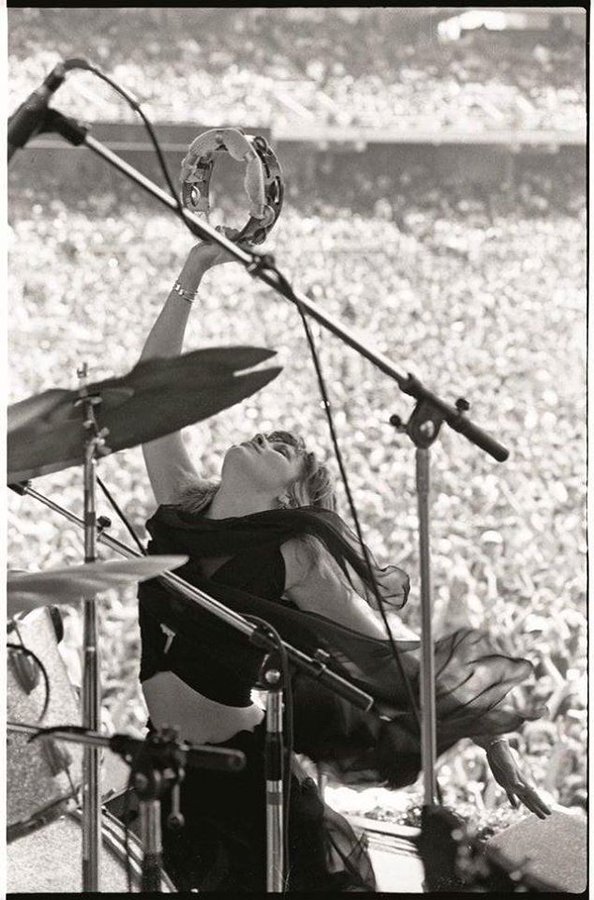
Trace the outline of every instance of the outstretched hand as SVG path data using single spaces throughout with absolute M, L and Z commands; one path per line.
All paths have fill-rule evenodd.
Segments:
M 200 241 L 191 249 L 189 258 L 195 265 L 197 264 L 204 271 L 218 265 L 235 261 L 234 257 L 230 255 L 228 251 L 213 242 L 205 241 Z M 228 239 L 232 241 L 240 234 L 239 229 L 218 226 L 215 230 L 219 231 Z M 249 249 L 249 245 L 239 245 Z
M 551 813 L 551 810 L 540 796 L 527 775 L 522 771 L 519 761 L 519 755 L 511 748 L 507 742 L 497 742 L 487 748 L 487 760 L 494 777 L 497 782 L 506 792 L 511 805 L 517 809 L 520 802 L 529 810 L 542 819 Z

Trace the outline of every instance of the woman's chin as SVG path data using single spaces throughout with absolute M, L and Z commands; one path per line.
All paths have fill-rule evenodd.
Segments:
M 224 457 L 222 474 L 229 476 L 247 478 L 251 481 L 254 475 L 252 468 L 257 459 L 257 453 L 254 448 L 247 444 L 240 444 L 229 447 Z
M 235 455 L 241 452 L 245 453 L 249 449 L 246 444 L 239 444 L 235 445 L 231 445 L 227 450 L 225 456 L 232 454 Z

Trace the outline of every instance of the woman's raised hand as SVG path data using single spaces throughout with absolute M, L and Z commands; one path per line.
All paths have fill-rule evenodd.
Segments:
M 487 748 L 487 760 L 494 777 L 497 782 L 506 792 L 511 805 L 517 809 L 519 801 L 542 820 L 551 813 L 551 810 L 540 796 L 526 774 L 522 770 L 519 763 L 519 756 L 509 745 L 506 741 L 498 741 Z
M 228 251 L 213 242 L 201 241 L 194 246 L 191 250 L 188 259 L 188 263 L 204 272 L 215 266 L 235 261 L 235 258 L 228 253 Z M 227 238 L 232 241 L 239 235 L 240 231 L 229 227 L 218 226 L 216 230 L 221 232 Z

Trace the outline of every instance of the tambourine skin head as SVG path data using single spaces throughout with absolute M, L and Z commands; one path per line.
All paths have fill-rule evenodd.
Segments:
M 209 195 L 210 181 L 218 154 L 225 153 L 246 164 L 244 187 L 250 202 L 250 217 L 235 240 L 256 245 L 263 242 L 280 215 L 284 197 L 284 188 L 281 168 L 276 156 L 266 140 L 261 135 L 247 135 L 239 128 L 218 128 L 204 132 L 192 142 L 181 166 L 181 199 L 184 206 L 191 211 L 208 215 L 210 208 Z

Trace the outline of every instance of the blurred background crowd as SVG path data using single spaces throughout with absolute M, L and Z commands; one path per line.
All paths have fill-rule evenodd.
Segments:
M 346 324 L 366 331 L 371 344 L 447 399 L 468 398 L 473 418 L 511 449 L 509 461 L 499 465 L 446 427 L 433 449 L 432 556 L 436 633 L 466 624 L 489 629 L 506 652 L 533 660 L 536 675 L 524 693 L 547 704 L 548 715 L 511 737 L 541 787 L 557 802 L 577 810 L 586 808 L 585 434 L 585 153 L 562 143 L 585 123 L 585 43 L 573 20 L 560 15 L 529 19 L 525 27 L 461 29 L 460 23 L 391 8 L 108 9 L 9 9 L 10 108 L 15 108 L 61 57 L 86 56 L 139 97 L 154 121 L 206 127 L 225 124 L 268 129 L 286 175 L 286 206 L 265 247 L 294 285 Z M 10 166 L 9 402 L 55 387 L 75 387 L 77 365 L 86 360 L 92 380 L 129 371 L 193 240 L 182 225 L 139 191 L 96 166 L 51 168 L 33 142 Z M 187 432 L 190 447 L 207 475 L 216 475 L 226 445 L 278 426 L 303 433 L 324 457 L 332 448 L 296 308 L 232 264 L 208 273 L 189 327 L 186 349 L 241 343 L 274 348 L 284 370 L 263 392 Z M 401 617 L 414 628 L 419 626 L 417 526 L 413 446 L 387 423 L 392 412 L 406 417 L 411 404 L 388 379 L 318 326 L 314 327 L 339 436 L 367 540 L 379 560 L 394 562 L 410 572 L 414 589 Z M 137 682 L 139 641 L 134 590 L 108 596 L 100 609 L 105 727 L 142 732 L 146 717 Z M 404 151 L 396 134 L 454 129 L 458 133 L 547 132 L 545 152 L 515 148 L 498 178 L 488 178 L 477 161 L 458 178 L 436 164 L 432 147 Z M 9 565 L 32 570 L 82 562 L 82 532 L 28 497 L 9 496 Z M 505 806 L 478 748 L 464 745 L 443 756 L 439 773 L 447 802 L 487 828 L 499 828 L 522 815 Z M 139 532 L 154 505 L 138 447 L 102 460 L 99 472 Z M 72 75 L 58 96 L 60 110 L 100 123 L 132 120 L 126 106 L 90 75 Z M 394 798 L 380 788 L 358 791 L 331 785 L 336 803 L 367 815 L 413 822 L 419 793 L 416 787 Z M 75 468 L 35 480 L 35 488 L 76 513 L 82 509 L 82 473 Z M 80 678 L 81 621 L 74 610 L 66 615 L 65 655 L 74 682 Z M 381 152 L 332 142 L 334 128 L 358 127 L 364 144 L 377 132 L 394 134 Z M 237 215 L 241 199 L 213 177 L 213 200 L 226 217 Z M 100 512 L 111 516 L 113 534 L 128 543 L 127 534 L 101 498 Z M 300 144 L 299 133 L 311 125 L 324 140 Z M 172 150 L 166 155 L 174 173 L 184 153 Z
M 297 120 L 318 125 L 356 125 L 374 129 L 402 128 L 405 123 L 427 131 L 451 127 L 475 133 L 504 128 L 579 129 L 585 123 L 585 59 L 583 39 L 559 13 L 544 29 L 534 17 L 528 27 L 490 28 L 483 26 L 466 29 L 455 41 L 437 12 L 419 40 L 417 17 L 414 10 L 383 8 L 261 8 L 184 9 L 163 7 L 152 9 L 77 9 L 67 19 L 58 10 L 28 9 L 13 18 L 11 45 L 11 95 L 17 100 L 46 69 L 54 50 L 72 58 L 89 49 L 96 61 L 145 101 L 156 120 L 214 122 L 229 119 L 260 125 L 293 126 Z M 112 97 L 101 110 L 109 118 L 119 118 L 127 112 Z M 88 112 L 89 96 L 80 96 L 78 111 Z

